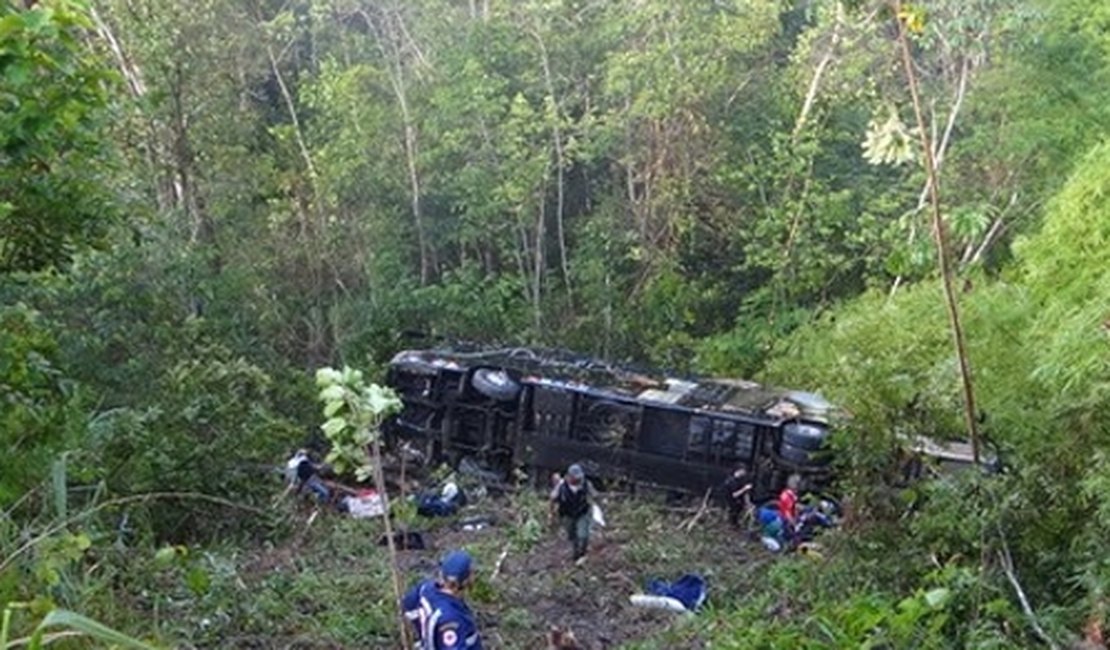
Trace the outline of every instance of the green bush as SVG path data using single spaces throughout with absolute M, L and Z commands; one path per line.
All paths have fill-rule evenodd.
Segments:
M 0 307 L 0 436 L 5 452 L 0 459 L 0 509 L 5 509 L 48 477 L 52 461 L 75 441 L 84 419 L 80 407 L 75 384 L 67 378 L 57 364 L 57 343 L 37 312 L 22 304 Z
M 159 398 L 153 403 L 106 412 L 94 419 L 86 452 L 80 456 L 93 479 L 104 480 L 111 494 L 139 494 L 149 492 L 186 492 L 215 496 L 246 505 L 265 503 L 281 488 L 277 470 L 281 460 L 304 438 L 304 430 L 281 414 L 271 377 L 260 368 L 219 348 L 198 351 L 198 357 L 175 364 L 154 380 Z M 140 507 L 157 538 L 171 540 L 215 537 L 245 525 L 243 513 L 232 508 L 198 507 L 186 499 L 161 501 Z

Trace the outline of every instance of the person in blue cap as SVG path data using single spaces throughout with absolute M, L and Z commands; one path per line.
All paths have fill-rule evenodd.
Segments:
M 482 650 L 482 645 L 474 616 L 461 596 L 471 582 L 472 558 L 465 550 L 453 550 L 441 559 L 439 580 L 424 580 L 412 588 L 403 598 L 402 605 L 406 619 L 413 625 L 419 650 Z
M 568 469 L 565 479 L 555 475 L 556 483 L 549 497 L 550 506 L 549 520 L 553 519 L 557 512 L 562 521 L 569 541 L 573 544 L 573 560 L 578 562 L 586 556 L 592 521 L 592 507 L 596 494 L 592 485 L 586 478 L 582 466 L 573 463 Z

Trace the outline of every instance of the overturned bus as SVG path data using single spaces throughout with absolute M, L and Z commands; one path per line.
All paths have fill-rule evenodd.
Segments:
M 827 434 L 832 406 L 815 393 L 774 389 L 748 381 L 731 379 L 674 378 L 558 351 L 523 348 L 456 348 L 402 351 L 392 359 L 386 380 L 404 402 L 404 409 L 386 423 L 385 432 L 391 440 L 426 444 L 431 457 L 455 462 L 468 456 L 506 475 L 516 467 L 554 471 L 579 462 L 591 476 L 606 481 L 624 481 L 698 493 L 719 485 L 738 467 L 748 468 L 759 491 L 778 491 L 791 473 L 798 473 L 813 487 L 828 481 Z

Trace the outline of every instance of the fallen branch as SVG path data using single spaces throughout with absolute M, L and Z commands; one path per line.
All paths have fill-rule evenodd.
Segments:
M 1040 625 L 1025 593 L 1017 579 L 1014 568 L 1011 554 L 1000 526 L 998 532 L 1002 548 L 999 554 L 1004 572 L 1015 591 L 1022 609 L 1029 621 L 1030 625 L 1037 637 L 1053 650 L 1059 650 L 1059 646 L 1052 640 Z
M 360 490 L 351 487 L 339 482 L 321 479 L 321 482 L 332 491 L 338 494 L 351 495 L 351 496 L 358 495 Z
M 504 561 L 509 553 L 510 543 L 506 543 L 498 557 L 493 571 L 491 575 L 491 581 L 497 578 L 501 570 Z
M 293 483 L 288 483 L 282 493 L 275 499 L 271 503 L 271 508 L 275 508 L 291 494 L 297 486 Z
M 707 488 L 701 504 L 694 516 L 679 526 L 686 532 L 690 532 L 707 510 L 710 496 L 712 492 L 712 488 Z

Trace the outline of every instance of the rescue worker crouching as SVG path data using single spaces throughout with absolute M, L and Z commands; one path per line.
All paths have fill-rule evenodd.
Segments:
M 593 486 L 586 478 L 581 465 L 574 464 L 569 467 L 565 478 L 554 477 L 557 481 L 549 497 L 549 521 L 554 519 L 555 514 L 558 514 L 565 529 L 568 540 L 573 544 L 573 560 L 577 562 L 583 559 L 587 552 L 592 522 L 592 507 L 597 494 Z
M 403 598 L 402 605 L 405 617 L 413 625 L 418 650 L 483 650 L 474 615 L 461 596 L 471 582 L 472 558 L 465 550 L 456 550 L 448 553 L 441 559 L 439 581 L 424 580 L 412 588 Z

